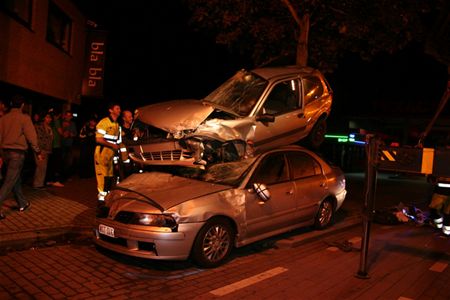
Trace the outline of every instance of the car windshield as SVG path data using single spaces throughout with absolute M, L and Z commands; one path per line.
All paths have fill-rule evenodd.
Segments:
M 183 177 L 204 181 L 218 184 L 222 184 L 227 185 L 236 186 L 240 183 L 252 164 L 255 160 L 255 158 L 251 158 L 238 161 L 234 162 L 220 163 L 212 165 L 205 170 L 194 168 L 188 168 L 176 167 L 171 169 L 170 173 Z
M 207 96 L 204 100 L 222 107 L 227 107 L 240 116 L 248 116 L 257 102 L 267 85 L 267 81 L 253 73 L 243 70 L 238 72 L 232 77 Z

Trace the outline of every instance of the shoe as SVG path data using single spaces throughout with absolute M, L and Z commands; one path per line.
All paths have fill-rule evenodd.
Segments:
M 0 212 L 0 220 L 2 220 L 6 218 L 6 216 L 2 213 L 4 212 Z
M 55 187 L 64 187 L 64 184 L 63 184 L 58 181 L 51 184 L 51 185 Z
M 24 207 L 20 207 L 19 210 L 19 212 L 23 212 L 30 208 L 31 204 L 32 203 L 28 201 L 26 205 Z

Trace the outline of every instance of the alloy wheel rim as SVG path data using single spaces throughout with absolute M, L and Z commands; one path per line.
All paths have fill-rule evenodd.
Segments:
M 224 258 L 230 246 L 230 236 L 228 231 L 224 227 L 216 225 L 210 228 L 206 234 L 203 241 L 203 252 L 205 256 L 209 261 L 214 262 L 219 261 Z
M 330 202 L 325 202 L 322 204 L 322 208 L 320 212 L 320 216 L 319 220 L 321 225 L 323 226 L 328 224 L 331 218 L 332 212 L 332 206 Z

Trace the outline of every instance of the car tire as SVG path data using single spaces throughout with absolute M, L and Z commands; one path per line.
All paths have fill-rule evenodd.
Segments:
M 318 212 L 317 212 L 314 225 L 316 229 L 323 229 L 327 227 L 333 223 L 334 219 L 334 211 L 335 213 L 333 202 L 329 199 L 325 199 L 320 205 Z
M 199 266 L 207 268 L 212 268 L 221 265 L 228 257 L 233 247 L 235 235 L 233 228 L 227 220 L 223 219 L 212 219 L 203 226 L 198 233 L 193 245 L 192 256 L 193 261 Z
M 306 143 L 309 148 L 314 149 L 318 149 L 325 139 L 326 129 L 327 131 L 327 126 L 326 119 L 322 117 L 316 123 L 313 127 L 307 138 L 307 139 Z

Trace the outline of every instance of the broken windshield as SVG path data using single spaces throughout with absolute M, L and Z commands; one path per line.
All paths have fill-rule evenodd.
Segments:
M 242 70 L 238 72 L 232 77 L 207 96 L 204 100 L 220 106 L 229 108 L 234 112 L 241 116 L 248 116 L 259 99 L 267 85 L 267 81 L 253 73 Z
M 255 160 L 255 158 L 250 158 L 243 160 L 234 162 L 220 163 L 212 165 L 205 170 L 197 168 L 191 168 L 175 167 L 171 169 L 165 169 L 166 173 L 168 171 L 173 174 L 178 176 L 214 183 L 227 185 L 236 186 L 240 183 L 252 164 Z

